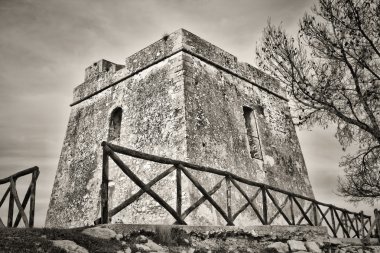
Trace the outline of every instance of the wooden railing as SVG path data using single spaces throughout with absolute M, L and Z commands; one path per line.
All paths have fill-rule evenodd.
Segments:
M 375 226 L 371 222 L 371 217 L 362 213 L 358 213 L 317 201 L 313 199 L 268 185 L 252 181 L 233 174 L 229 172 L 176 160 L 155 156 L 105 142 L 102 142 L 103 150 L 103 162 L 101 192 L 101 218 L 96 220 L 95 224 L 108 223 L 110 218 L 133 203 L 145 193 L 149 195 L 171 214 L 178 224 L 186 224 L 186 217 L 207 200 L 224 219 L 227 225 L 233 225 L 237 217 L 247 208 L 251 208 L 254 214 L 262 225 L 270 225 L 281 219 L 284 224 L 295 225 L 326 226 L 333 237 L 352 237 L 363 238 L 370 235 Z M 116 165 L 141 189 L 110 211 L 108 202 L 109 164 L 109 157 L 116 163 Z M 146 184 L 124 163 L 117 153 L 162 164 L 173 165 Z M 152 186 L 173 172 L 176 172 L 176 208 L 172 207 L 152 189 Z M 203 196 L 185 210 L 182 210 L 182 174 L 184 174 Z M 214 177 L 223 177 L 211 190 L 206 190 L 190 171 L 199 171 L 207 173 Z M 240 208 L 233 209 L 231 192 L 233 187 L 238 191 L 245 202 Z M 222 187 L 223 183 L 226 189 L 224 209 L 212 196 Z M 250 186 L 250 193 L 243 189 Z
M 8 216 L 6 226 L 0 217 L 0 227 L 17 227 L 22 219 L 25 227 L 29 228 L 34 226 L 35 202 L 36 181 L 39 175 L 39 167 L 33 167 L 28 169 L 21 171 L 6 178 L 0 180 L 0 185 L 9 183 L 9 185 L 5 192 L 0 201 L 0 208 L 2 207 L 9 194 Z M 26 192 L 22 202 L 21 203 L 16 187 L 17 178 L 31 174 L 31 181 Z M 14 207 L 16 203 L 18 210 L 16 217 L 14 221 Z M 25 212 L 28 203 L 29 201 L 29 219 Z

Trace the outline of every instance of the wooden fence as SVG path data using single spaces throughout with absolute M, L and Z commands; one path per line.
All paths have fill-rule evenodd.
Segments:
M 0 208 L 2 207 L 9 194 L 8 216 L 6 226 L 0 217 L 0 227 L 17 227 L 22 219 L 22 220 L 26 228 L 35 226 L 34 225 L 35 204 L 35 200 L 36 182 L 39 175 L 39 167 L 33 167 L 28 169 L 21 171 L 6 178 L 0 180 L 0 185 L 9 183 L 8 187 L 0 201 Z M 31 181 L 22 202 L 21 203 L 16 187 L 17 178 L 31 174 Z M 18 209 L 18 211 L 15 221 L 14 218 L 14 209 L 15 203 Z M 25 212 L 28 203 L 29 201 L 29 219 Z
M 227 225 L 233 225 L 236 218 L 247 208 L 251 209 L 262 225 L 271 225 L 276 220 L 280 219 L 287 224 L 294 225 L 327 226 L 330 234 L 335 237 L 353 237 L 360 238 L 369 237 L 376 224 L 371 224 L 371 216 L 349 211 L 330 204 L 323 203 L 311 198 L 280 189 L 269 185 L 252 181 L 233 174 L 229 172 L 176 160 L 155 156 L 105 142 L 102 142 L 103 150 L 103 162 L 101 192 L 101 218 L 97 219 L 95 223 L 108 223 L 110 218 L 133 203 L 145 193 L 149 195 L 171 214 L 178 224 L 186 224 L 186 217 L 207 200 L 224 219 Z M 141 189 L 117 206 L 110 210 L 108 204 L 109 162 L 110 157 L 116 165 Z M 146 184 L 124 163 L 117 153 L 162 164 L 167 164 L 171 166 Z M 172 207 L 152 189 L 152 186 L 173 172 L 176 173 L 176 208 Z M 182 181 L 183 173 L 200 192 L 202 197 L 185 210 L 182 210 Z M 190 171 L 199 171 L 210 174 L 210 176 L 222 176 L 222 180 L 217 183 L 211 190 L 206 190 Z M 246 203 L 236 210 L 232 210 L 232 199 L 231 194 L 232 186 L 239 192 Z M 226 194 L 226 205 L 220 206 L 212 196 L 221 188 L 222 184 L 225 184 Z M 251 186 L 254 191 L 246 192 L 241 185 Z M 380 219 L 375 219 L 378 228 Z M 283 196 L 280 204 L 279 196 Z

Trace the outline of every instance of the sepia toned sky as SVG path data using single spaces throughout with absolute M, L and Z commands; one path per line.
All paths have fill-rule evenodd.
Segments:
M 275 25 L 283 21 L 283 27 L 290 33 L 296 33 L 298 20 L 314 1 L 310 0 L 139 0 L 113 0 L 107 1 L 93 0 L 0 0 L 0 179 L 21 170 L 36 165 L 40 167 L 41 172 L 38 183 L 36 201 L 36 226 L 43 226 L 51 191 L 70 111 L 69 105 L 72 101 L 72 89 L 84 81 L 84 68 L 103 58 L 116 63 L 124 64 L 125 58 L 162 37 L 166 33 L 170 33 L 180 28 L 184 28 L 229 52 L 237 56 L 239 60 L 254 64 L 255 46 L 269 17 Z M 310 131 L 300 131 L 299 136 L 316 198 L 321 201 L 331 203 L 354 210 L 364 210 L 368 214 L 372 214 L 372 208 L 365 205 L 353 206 L 334 194 L 337 175 L 343 171 L 337 166 L 343 153 L 334 135 L 333 127 L 326 130 L 315 128 Z M 21 192 L 25 188 L 26 180 L 18 182 Z M 0 198 L 5 188 L 0 186 Z M 0 210 L 0 216 L 4 217 L 4 210 Z

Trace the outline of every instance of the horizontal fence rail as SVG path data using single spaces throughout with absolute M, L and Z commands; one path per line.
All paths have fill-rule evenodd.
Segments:
M 376 209 L 375 214 L 375 222 L 371 224 L 371 216 L 366 215 L 362 212 L 356 213 L 333 205 L 320 202 L 314 199 L 261 183 L 255 182 L 228 172 L 186 162 L 152 155 L 102 141 L 103 151 L 103 160 L 101 194 L 101 217 L 94 222 L 103 224 L 108 223 L 112 217 L 136 201 L 145 193 L 152 197 L 158 203 L 176 220 L 175 224 L 181 224 L 186 225 L 186 217 L 203 203 L 207 201 L 212 205 L 225 221 L 227 225 L 232 226 L 241 213 L 250 208 L 262 225 L 270 225 L 280 218 L 285 224 L 294 225 L 326 226 L 333 237 L 362 238 L 369 237 L 374 227 L 380 228 L 380 220 Z M 122 170 L 127 177 L 141 189 L 109 211 L 108 197 L 109 191 L 108 187 L 109 179 L 109 157 Z M 144 183 L 122 160 L 117 154 L 124 155 L 157 163 L 171 165 L 170 167 L 154 178 L 148 183 Z M 172 207 L 151 188 L 171 173 L 176 173 L 175 179 L 176 187 L 176 208 Z M 184 174 L 202 195 L 196 202 L 191 204 L 186 210 L 183 210 L 182 178 Z M 196 178 L 193 171 L 203 172 L 223 177 L 208 191 Z M 245 201 L 243 205 L 233 210 L 232 188 L 238 192 Z M 213 196 L 223 185 L 225 189 L 226 206 L 216 202 Z M 244 190 L 244 186 L 254 187 L 253 191 L 248 192 Z M 278 196 L 282 196 L 281 200 Z
M 37 179 L 39 175 L 39 168 L 35 166 L 31 168 L 20 171 L 6 178 L 0 179 L 0 185 L 9 184 L 7 188 L 0 201 L 0 209 L 6 201 L 7 197 L 9 197 L 7 214 L 7 221 L 5 225 L 3 221 L 0 217 L 0 227 L 17 227 L 22 219 L 25 227 L 29 228 L 34 226 L 35 202 L 35 197 L 36 185 Z M 28 187 L 22 202 L 21 202 L 16 188 L 16 183 L 18 178 L 28 175 L 31 174 L 31 181 Z M 18 209 L 17 217 L 14 220 L 14 208 L 15 204 Z M 28 203 L 29 201 L 29 219 L 25 212 Z

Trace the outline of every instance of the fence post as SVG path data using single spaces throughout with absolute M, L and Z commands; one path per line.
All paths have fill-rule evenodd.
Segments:
M 334 237 L 337 237 L 337 234 L 335 222 L 335 213 L 332 205 L 329 206 L 330 210 L 331 218 L 333 230 Z
M 295 225 L 295 218 L 294 209 L 294 205 L 293 196 L 289 195 L 290 203 L 290 209 L 291 215 L 292 225 Z
M 313 204 L 313 218 L 314 226 L 318 226 L 318 216 L 317 209 L 316 205 L 317 205 L 314 201 Z
M 377 234 L 377 237 L 380 243 L 380 213 L 377 208 L 376 210 L 375 208 L 374 213 L 374 223 L 376 223 L 375 230 Z
M 346 209 L 343 213 L 343 218 L 344 218 L 343 222 L 342 222 L 347 232 L 348 233 L 347 238 L 350 238 L 350 233 L 352 228 L 351 227 L 349 223 L 347 210 L 346 212 Z
M 13 223 L 13 219 L 14 203 L 14 196 L 12 192 L 12 187 L 9 193 L 10 195 L 9 194 L 9 199 L 8 216 L 7 225 L 8 227 L 12 227 Z M 16 181 L 14 181 L 14 187 L 16 187 Z M 13 185 L 10 186 L 13 187 Z
M 32 173 L 31 192 L 30 198 L 29 213 L 29 227 L 33 227 L 34 225 L 35 204 L 35 197 L 36 187 L 36 183 L 39 173 L 39 171 L 37 170 Z
M 182 192 L 181 175 L 181 169 L 178 167 L 176 167 L 176 174 L 177 192 L 176 209 L 178 216 L 181 216 L 182 212 Z
M 355 224 L 357 232 L 357 237 L 360 238 L 360 232 L 358 220 L 358 215 L 356 214 L 354 215 L 355 219 Z
M 364 212 L 362 211 L 360 211 L 360 221 L 361 227 L 360 231 L 361 229 L 362 238 L 365 238 L 364 221 L 364 216 L 363 218 L 364 214 L 363 216 Z
M 108 198 L 109 168 L 109 159 L 108 154 L 104 148 L 104 145 L 103 148 L 103 155 L 102 174 L 101 195 L 101 224 L 105 224 L 109 222 Z
M 266 192 L 266 186 L 262 186 L 261 188 L 262 192 L 263 211 L 263 219 L 265 223 L 265 224 L 262 225 L 267 225 L 268 223 L 268 208 Z
M 231 200 L 231 180 L 229 176 L 228 176 L 224 179 L 226 179 L 226 186 L 227 202 L 227 214 L 229 219 L 232 220 L 232 212 L 231 205 L 232 207 Z

